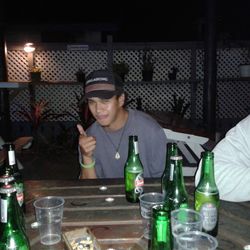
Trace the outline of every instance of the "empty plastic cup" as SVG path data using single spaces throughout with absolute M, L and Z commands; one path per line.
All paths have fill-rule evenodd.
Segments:
M 198 231 L 188 231 L 190 232 L 185 232 L 178 235 L 177 238 L 177 242 L 178 250 L 214 250 L 218 247 L 218 243 L 215 237 L 212 236 L 206 233 L 205 233 Z
M 61 241 L 61 224 L 63 215 L 63 211 L 64 199 L 60 197 L 50 196 L 46 196 L 48 197 L 44 197 L 40 198 L 34 202 L 34 204 L 36 215 L 36 223 L 33 223 L 33 228 L 38 226 L 39 230 L 40 238 L 40 242 L 45 245 L 52 245 L 57 243 Z
M 152 207 L 155 205 L 163 204 L 164 202 L 164 197 L 162 193 L 152 192 L 148 193 L 146 193 L 142 194 L 139 198 L 140 202 L 140 208 L 141 216 L 143 217 L 144 233 L 144 237 L 147 239 L 151 239 L 151 225 L 150 225 L 152 213 Z
M 192 209 L 182 208 L 179 209 L 171 211 L 171 225 L 173 237 L 173 245 L 174 249 L 177 249 L 177 244 L 176 240 L 179 234 L 190 231 L 201 231 L 202 229 L 202 215 L 198 212 Z

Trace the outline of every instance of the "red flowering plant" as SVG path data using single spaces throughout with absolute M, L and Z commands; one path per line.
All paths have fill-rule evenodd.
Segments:
M 56 118 L 66 115 L 64 114 L 57 114 L 52 112 L 52 110 L 47 107 L 49 103 L 49 102 L 42 99 L 41 101 L 35 102 L 31 104 L 31 109 L 32 110 L 28 111 L 22 106 L 20 108 L 22 109 L 16 112 L 22 115 L 27 121 L 31 122 L 31 125 L 33 130 L 37 130 L 37 129 L 41 123 L 41 122 L 49 120 L 49 118 Z

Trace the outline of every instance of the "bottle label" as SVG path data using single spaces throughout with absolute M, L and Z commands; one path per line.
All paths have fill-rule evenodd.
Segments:
M 1 199 L 1 223 L 7 223 L 7 200 Z
M 19 206 L 22 206 L 24 201 L 24 188 L 23 183 L 15 183 L 16 193 L 17 200 L 19 204 Z
M 136 155 L 139 154 L 138 143 L 138 141 L 135 141 L 134 144 L 134 150 Z
M 217 209 L 215 205 L 216 204 L 210 203 L 205 203 L 201 206 L 200 213 L 202 214 L 203 218 L 203 227 L 206 231 L 210 231 L 214 229 L 217 223 L 218 216 Z
M 8 153 L 9 165 L 15 165 L 16 164 L 15 157 L 15 152 L 13 151 L 8 151 Z
M 135 189 L 135 193 L 137 194 L 141 194 L 143 192 L 144 180 L 143 175 L 144 174 L 140 173 L 136 176 L 134 183 Z
M 170 179 L 169 177 L 170 181 L 173 181 L 173 176 L 174 168 L 174 164 L 170 164 Z

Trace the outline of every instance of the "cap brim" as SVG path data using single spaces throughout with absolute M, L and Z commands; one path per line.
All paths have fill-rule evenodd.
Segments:
M 85 94 L 85 99 L 92 98 L 92 97 L 96 97 L 102 99 L 109 99 L 113 97 L 113 96 L 118 94 L 121 92 L 119 91 L 110 91 L 100 90 L 98 91 L 93 91 Z

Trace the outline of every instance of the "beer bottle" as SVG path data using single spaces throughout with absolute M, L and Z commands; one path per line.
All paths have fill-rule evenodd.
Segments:
M 152 234 L 152 239 L 150 247 L 150 250 L 171 250 L 172 248 L 172 244 L 170 224 L 170 216 L 169 209 L 164 205 L 156 205 L 152 207 L 152 228 L 151 226 Z
M 14 177 L 12 176 L 6 175 L 2 175 L 4 176 L 0 176 L 0 188 L 2 188 L 4 186 L 9 185 L 13 185 L 15 184 Z M 21 207 L 19 205 L 17 210 L 20 220 L 21 224 L 24 230 L 25 230 L 25 220 L 23 211 Z
M 17 249 L 20 250 L 29 250 L 30 248 L 28 239 L 21 225 L 19 216 L 18 211 L 20 208 L 17 202 L 16 195 L 16 190 L 14 186 L 10 185 L 6 185 L 0 188 L 1 200 L 1 210 L 0 233 L 0 249 L 3 250 Z
M 16 163 L 15 151 L 15 147 L 13 143 L 6 143 L 4 146 L 5 149 L 7 153 L 7 157 L 5 165 L 5 175 L 13 176 L 15 180 L 15 181 L 14 185 L 16 189 L 17 199 L 20 206 L 23 210 L 24 211 L 25 210 L 24 203 L 24 185 L 22 175 Z
M 215 182 L 214 171 L 214 156 L 213 152 L 205 151 L 202 158 L 202 166 L 200 180 L 196 188 L 195 193 L 195 210 L 199 211 L 203 216 L 203 231 L 213 236 L 216 236 L 218 232 L 218 220 L 219 198 L 219 192 Z
M 165 200 L 169 207 L 171 211 L 180 208 L 187 208 L 188 206 L 188 195 L 185 187 L 184 180 L 182 172 L 183 160 L 182 156 L 171 156 L 170 159 L 170 173 L 168 187 L 168 192 L 166 200 Z
M 138 136 L 129 136 L 129 145 L 128 156 L 124 169 L 125 187 L 126 199 L 130 202 L 137 202 L 139 201 L 139 197 L 143 192 L 144 179 L 143 174 L 143 166 L 140 160 L 138 148 Z
M 162 192 L 165 198 L 166 196 L 167 198 L 168 188 L 170 172 L 170 157 L 178 155 L 178 151 L 177 144 L 175 143 L 167 143 L 167 150 L 166 157 L 165 168 L 161 178 L 161 184 Z

